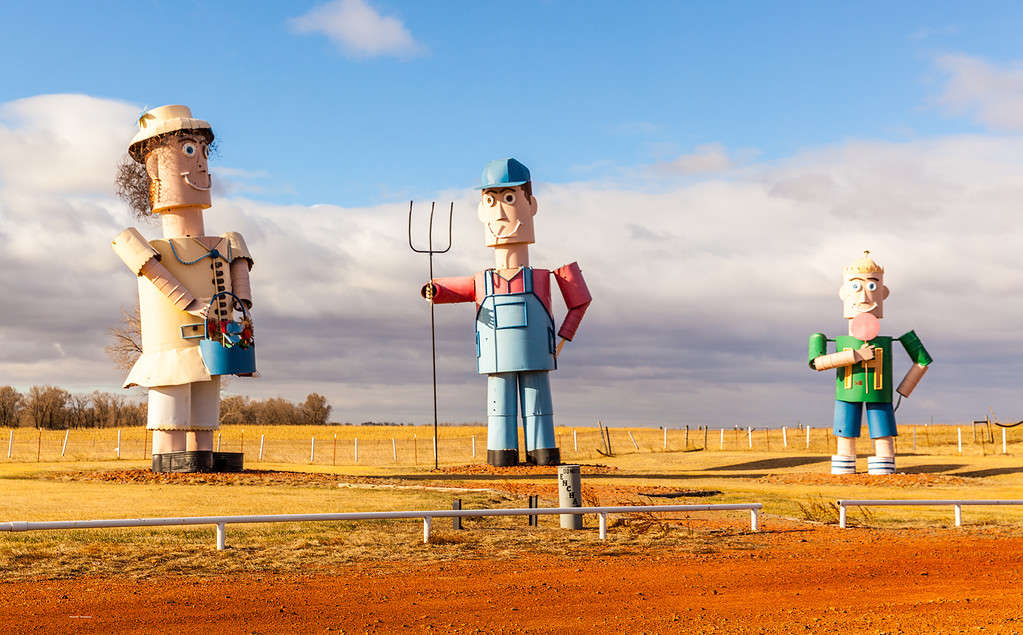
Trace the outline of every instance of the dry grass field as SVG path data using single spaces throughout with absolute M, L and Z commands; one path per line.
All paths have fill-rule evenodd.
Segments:
M 687 620 L 716 629 L 791 632 L 790 628 L 930 633 L 964 623 L 1006 631 L 1023 616 L 1004 612 L 1022 593 L 983 599 L 992 582 L 1023 587 L 1023 507 L 965 507 L 963 529 L 954 528 L 951 508 L 878 508 L 850 513 L 852 528 L 840 531 L 834 501 L 839 498 L 1023 498 L 1023 431 L 1008 430 L 1002 455 L 1000 429 L 983 439 L 964 426 L 962 454 L 956 427 L 920 426 L 914 452 L 911 428 L 900 437 L 897 476 L 830 476 L 828 431 L 813 429 L 809 450 L 802 431 L 753 431 L 729 429 L 707 431 L 670 431 L 644 429 L 612 429 L 613 457 L 601 456 L 597 429 L 559 429 L 565 459 L 582 463 L 585 504 L 763 503 L 762 532 L 750 533 L 747 512 L 612 516 L 607 541 L 599 541 L 592 517 L 582 532 L 561 531 L 556 517 L 540 517 L 539 528 L 518 517 L 465 520 L 462 531 L 435 519 L 430 544 L 422 544 L 422 522 L 409 520 L 228 526 L 226 551 L 216 551 L 213 527 L 55 531 L 0 533 L 0 594 L 15 600 L 0 607 L 0 629 L 29 627 L 88 632 L 196 631 L 213 623 L 224 632 L 295 632 L 296 626 L 363 631 L 426 630 L 469 632 L 489 629 L 515 611 L 508 630 L 548 631 L 547 614 L 536 607 L 570 601 L 588 612 L 562 631 L 583 632 L 606 628 L 674 632 Z M 555 469 L 530 467 L 492 469 L 483 465 L 485 430 L 481 427 L 442 428 L 439 470 L 432 470 L 432 428 L 375 427 L 245 428 L 246 473 L 217 475 L 151 475 L 143 430 L 122 431 L 121 460 L 112 457 L 116 430 L 72 431 L 62 458 L 63 433 L 18 430 L 11 460 L 0 459 L 0 521 L 430 509 L 449 508 L 456 497 L 468 508 L 525 507 L 528 495 L 539 494 L 541 506 L 557 502 Z M 223 429 L 222 449 L 241 450 L 242 428 Z M 881 594 L 848 596 L 847 588 L 869 579 Z M 140 593 L 149 599 L 125 610 L 125 600 Z M 317 452 L 309 461 L 310 438 L 317 438 Z M 264 457 L 258 461 L 259 437 L 264 436 Z M 958 566 L 964 553 L 971 560 L 968 570 Z M 423 581 L 445 580 L 450 590 Z M 354 458 L 354 439 L 359 438 L 359 463 Z M 94 622 L 68 622 L 84 615 Z

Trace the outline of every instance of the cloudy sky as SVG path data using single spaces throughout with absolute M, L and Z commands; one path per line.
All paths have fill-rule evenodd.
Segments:
M 214 125 L 221 147 L 212 164 L 216 187 L 207 230 L 243 232 L 257 261 L 253 273 L 260 379 L 231 381 L 229 392 L 297 399 L 314 390 L 330 397 L 337 420 L 430 420 L 429 311 L 417 294 L 428 264 L 406 245 L 408 199 L 423 213 L 431 200 L 455 202 L 453 249 L 436 260 L 437 275 L 468 275 L 492 262 L 475 215 L 474 186 L 485 161 L 513 154 L 532 168 L 540 209 L 532 263 L 551 268 L 577 260 L 595 299 L 553 379 L 558 420 L 564 424 L 829 425 L 833 400 L 832 378 L 806 367 L 806 340 L 814 331 L 844 332 L 838 291 L 842 266 L 868 248 L 887 270 L 886 335 L 916 329 L 937 362 L 899 414 L 901 422 L 965 421 L 994 411 L 1001 418 L 1023 418 L 1023 279 L 1020 275 L 1023 199 L 1023 10 L 1012 4 L 859 3 L 842 8 L 774 2 L 760 13 L 748 3 L 644 3 L 626 12 L 618 2 L 525 2 L 518 5 L 339 0 L 327 3 L 107 3 L 103 12 L 79 7 L 0 7 L 0 56 L 6 61 L 0 99 L 0 385 L 58 384 L 77 391 L 118 390 L 123 375 L 106 359 L 107 330 L 135 300 L 133 277 L 108 247 L 112 237 L 135 222 L 112 193 L 112 178 L 142 109 L 182 102 Z M 441 420 L 482 420 L 485 381 L 475 373 L 472 307 L 437 307 Z M 904 373 L 909 361 L 897 352 L 896 375 Z M 141 224 L 143 234 L 158 238 L 159 226 Z

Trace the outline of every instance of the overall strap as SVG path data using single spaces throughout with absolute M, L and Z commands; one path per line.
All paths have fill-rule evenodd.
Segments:
M 493 277 L 494 273 L 494 269 L 488 269 L 484 271 L 485 292 L 484 296 L 490 296 L 494 294 Z
M 521 272 L 523 279 L 523 293 L 529 294 L 533 292 L 533 272 L 532 268 L 523 266 Z

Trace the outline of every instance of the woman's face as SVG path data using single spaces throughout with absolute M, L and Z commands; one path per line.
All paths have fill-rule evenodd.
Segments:
M 182 207 L 210 207 L 211 176 L 208 170 L 208 143 L 203 135 L 183 133 L 174 135 L 149 152 L 146 158 L 146 169 L 151 181 L 151 195 L 154 213 Z

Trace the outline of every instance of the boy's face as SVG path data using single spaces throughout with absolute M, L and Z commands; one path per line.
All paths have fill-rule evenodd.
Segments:
M 883 318 L 883 301 L 889 296 L 889 290 L 883 283 L 883 273 L 845 273 L 844 282 L 839 291 L 839 296 L 843 302 L 843 318 L 853 318 L 862 313 L 869 313 L 878 318 Z
M 490 248 L 508 244 L 530 244 L 535 242 L 533 219 L 537 212 L 537 202 L 535 197 L 528 197 L 521 186 L 485 189 L 481 193 L 481 201 L 478 208 L 478 217 L 484 225 L 485 244 Z
M 171 137 L 151 151 L 146 157 L 146 169 L 150 179 L 154 180 L 153 195 L 153 212 L 181 207 L 196 206 L 206 208 L 211 206 L 210 190 L 211 186 L 211 177 L 208 171 L 208 143 L 202 135 L 180 134 Z

